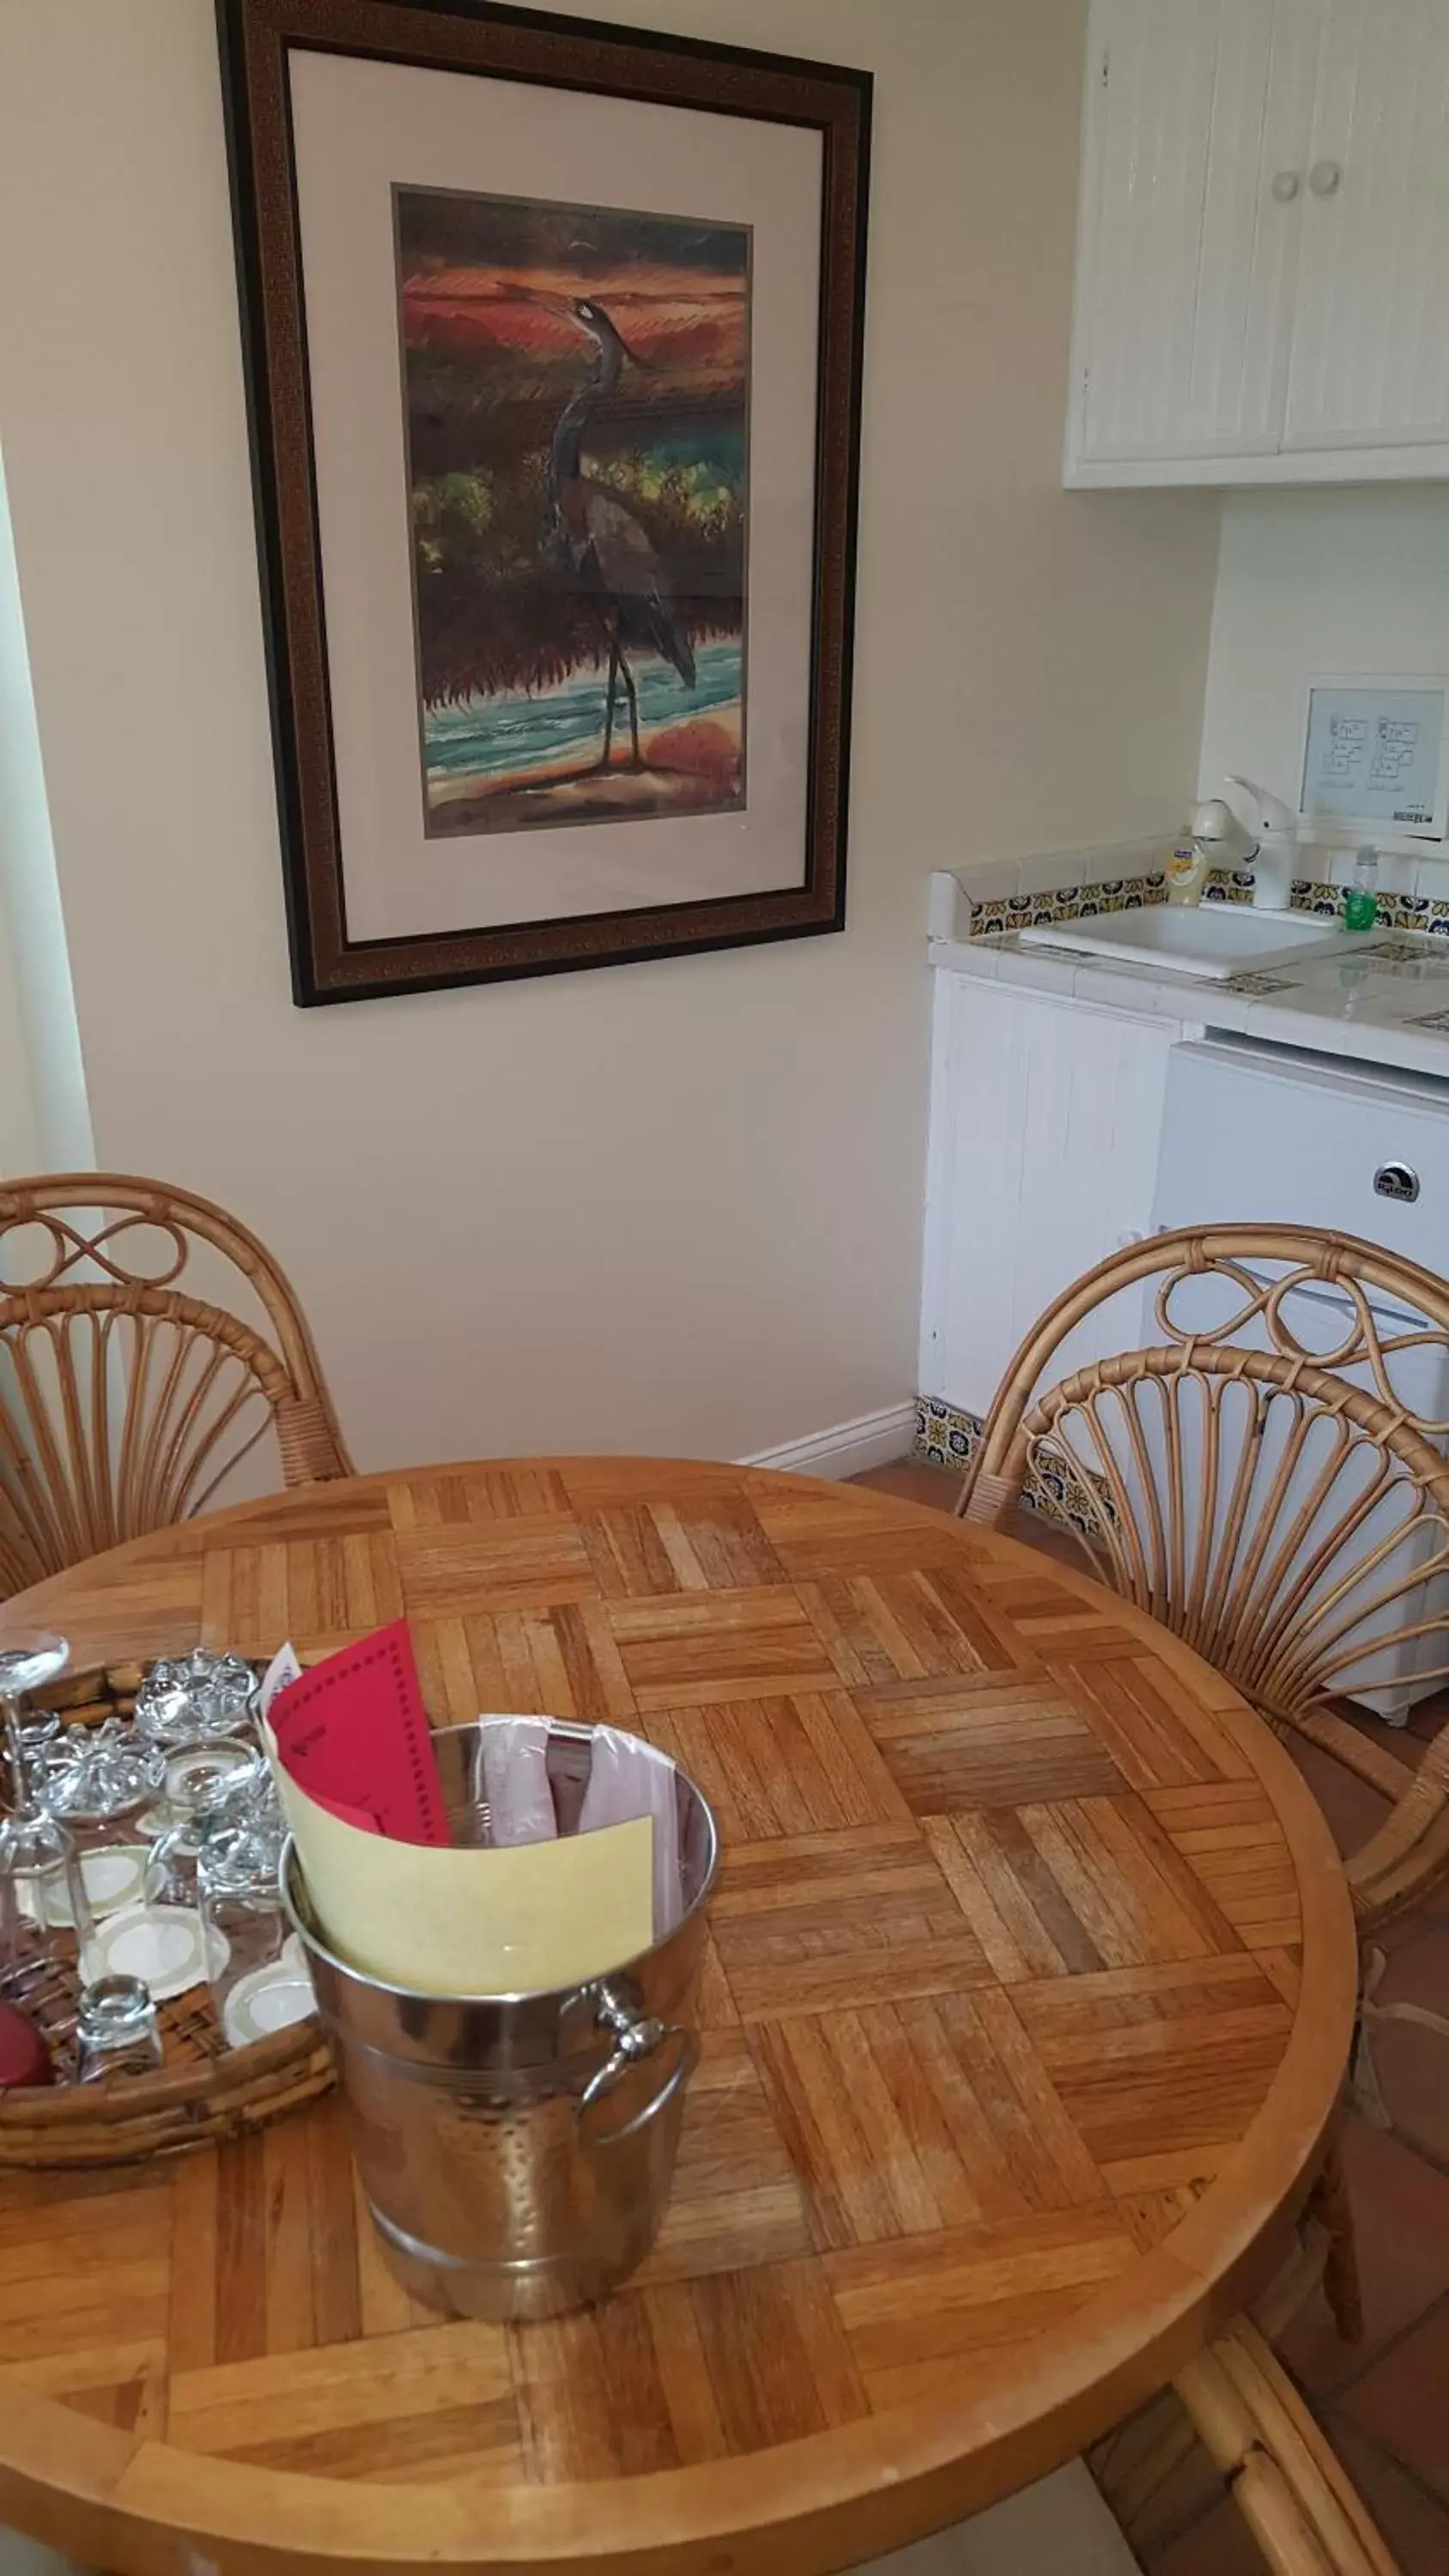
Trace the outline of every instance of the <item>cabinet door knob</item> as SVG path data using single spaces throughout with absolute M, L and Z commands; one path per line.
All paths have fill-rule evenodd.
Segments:
M 1287 168 L 1276 173 L 1271 183 L 1271 194 L 1275 201 L 1285 204 L 1294 201 L 1301 187 L 1301 175 L 1297 172 Z
M 1320 198 L 1330 197 L 1338 190 L 1342 176 L 1341 164 L 1333 160 L 1325 159 L 1315 163 L 1309 174 L 1309 186 L 1313 193 Z

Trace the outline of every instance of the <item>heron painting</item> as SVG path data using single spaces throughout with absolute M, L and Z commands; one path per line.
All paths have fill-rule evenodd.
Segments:
M 746 795 L 745 579 L 748 485 L 750 231 L 746 226 L 400 186 L 394 197 L 406 409 L 424 800 L 429 835 L 481 834 L 742 808 Z

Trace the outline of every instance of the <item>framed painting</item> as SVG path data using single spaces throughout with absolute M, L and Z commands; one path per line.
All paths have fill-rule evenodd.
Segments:
M 844 923 L 854 547 L 871 78 L 864 72 L 465 0 L 219 0 L 295 1000 L 310 1005 L 833 931 Z

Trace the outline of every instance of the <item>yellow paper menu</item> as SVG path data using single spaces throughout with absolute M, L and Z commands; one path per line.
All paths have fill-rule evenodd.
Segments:
M 653 1938 L 653 1820 L 647 1816 L 592 1832 L 531 1844 L 489 1849 L 420 1846 L 360 1830 L 320 1808 L 273 1759 L 277 1782 L 317 1919 L 329 1947 L 365 1973 L 391 1985 L 426 1993 L 507 1994 L 569 1986 L 606 1972 L 648 1948 Z

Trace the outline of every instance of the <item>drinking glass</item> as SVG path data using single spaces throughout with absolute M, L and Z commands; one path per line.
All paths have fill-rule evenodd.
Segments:
M 213 1999 L 224 2034 L 233 2045 L 300 2017 L 312 2008 L 303 1970 L 287 1981 L 288 1994 L 272 2012 L 257 1996 L 256 1975 L 282 1961 L 288 1928 L 280 1897 L 279 1872 L 286 1831 L 282 1820 L 213 1817 L 204 1832 L 197 1862 L 198 1902 L 205 1930 Z M 228 2008 L 235 1995 L 239 2005 L 250 2005 L 247 2030 L 240 2033 Z
M 74 1838 L 43 1804 L 44 1780 L 38 1786 L 26 1750 L 18 1699 L 55 1678 L 69 1658 L 67 1641 L 47 1632 L 35 1632 L 0 1650 L 0 1698 L 10 1770 L 11 1811 L 0 1826 L 0 1872 L 9 1882 L 15 1915 L 24 1919 L 20 1939 L 47 1954 L 59 1947 L 55 1934 L 73 1930 L 83 1970 L 95 1929 Z
M 219 1739 L 179 1746 L 166 1757 L 163 1775 L 163 1813 L 171 1820 L 153 1845 L 145 1883 L 148 1902 L 195 1907 L 198 1899 L 197 1862 L 211 1820 L 242 1813 L 246 1800 L 259 1786 L 266 1767 L 258 1746 Z
M 163 2048 L 154 2000 L 145 1981 L 132 1975 L 105 1976 L 82 1988 L 77 2000 L 77 2081 L 84 2083 L 117 2074 L 139 2075 L 152 2073 L 163 2063 Z
M 266 1768 L 259 1747 L 233 1739 L 207 1740 L 179 1744 L 167 1752 L 160 1766 L 161 1812 L 167 1824 L 176 1824 L 247 1795 L 257 1787 Z
M 162 1758 L 119 1719 L 111 1717 L 74 1747 L 64 1765 L 52 1765 L 44 1801 L 52 1811 L 70 1823 L 83 1845 L 89 1842 L 92 1829 L 134 1817 L 152 1799 L 162 1780 Z
M 93 1914 L 76 1843 L 67 1828 L 40 1806 L 14 1811 L 0 1826 L 0 1875 L 8 1879 L 16 1912 L 23 1920 L 22 1943 L 52 1955 L 66 1946 L 58 1936 L 73 1932 L 83 1973 L 94 1937 Z
M 69 1659 L 69 1642 L 52 1632 L 38 1631 L 22 1633 L 0 1650 L 0 1710 L 7 1720 L 18 1716 L 18 1701 L 60 1675 Z
M 8 1751 L 12 1779 L 17 1753 L 30 1795 L 40 1804 L 52 1805 L 51 1784 L 69 1763 L 71 1749 L 64 1741 L 61 1717 L 52 1712 L 35 1710 L 14 1718 L 10 1725 Z
M 10 1645 L 0 1649 L 0 1717 L 3 1721 L 9 1769 L 12 1802 L 17 1809 L 28 1803 L 32 1745 L 27 1743 L 28 1728 L 19 1705 L 22 1698 L 57 1677 L 69 1659 L 68 1641 L 50 1632 L 21 1633 Z M 59 1732 L 59 1722 L 43 1712 L 45 1741 Z
M 161 1660 L 149 1671 L 136 1698 L 135 1721 L 142 1737 L 165 1750 L 182 1743 L 244 1735 L 252 1730 L 256 1677 L 250 1664 L 239 1654 L 216 1655 L 199 1646 L 185 1657 Z
M 108 1914 L 143 1898 L 149 1858 L 142 1814 L 154 1799 L 161 1779 L 161 1758 L 137 1737 L 134 1728 L 113 1717 L 94 1730 L 73 1728 L 68 1760 L 50 1765 L 40 1792 L 44 1804 L 66 1827 L 76 1842 L 93 1915 Z

